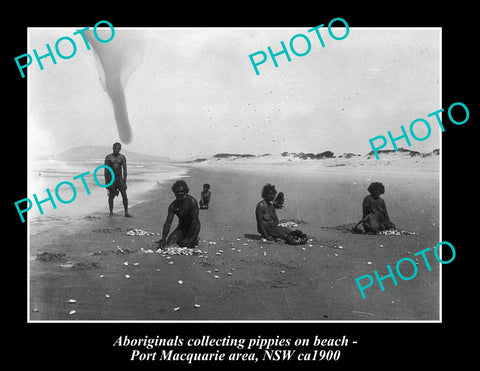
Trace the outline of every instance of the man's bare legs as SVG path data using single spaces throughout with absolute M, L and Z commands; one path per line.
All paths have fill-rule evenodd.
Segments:
M 123 191 L 119 191 L 121 192 L 124 209 L 125 213 L 125 217 L 131 217 L 133 216 L 128 213 L 128 198 L 125 190 Z M 109 197 L 108 201 L 110 213 L 109 216 L 113 216 L 113 201 L 115 196 L 111 195 L 109 195 Z

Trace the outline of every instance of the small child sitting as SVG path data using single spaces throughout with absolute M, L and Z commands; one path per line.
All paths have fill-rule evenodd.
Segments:
M 199 204 L 200 209 L 208 209 L 211 196 L 210 185 L 208 184 L 204 184 L 203 186 L 203 190 L 201 193 Z

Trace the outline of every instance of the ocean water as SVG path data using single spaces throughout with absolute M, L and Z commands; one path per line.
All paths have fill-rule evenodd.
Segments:
M 41 160 L 29 161 L 28 176 L 28 193 L 27 197 L 31 199 L 33 204 L 32 208 L 28 213 L 28 222 L 31 235 L 53 228 L 63 227 L 74 230 L 82 218 L 105 215 L 109 212 L 108 205 L 107 190 L 97 185 L 93 176 L 94 171 L 99 165 L 103 165 L 103 160 L 73 161 Z M 187 169 L 167 163 L 153 162 L 136 163 L 129 161 L 128 165 L 127 190 L 129 201 L 129 207 L 148 199 L 150 193 L 166 183 L 186 176 Z M 59 187 L 59 196 L 66 201 L 73 199 L 70 203 L 66 204 L 59 202 L 55 194 L 55 190 L 58 184 L 64 181 L 70 182 L 75 186 L 76 192 L 75 199 L 71 187 L 65 184 Z M 47 187 L 50 191 L 56 204 L 56 209 L 49 200 L 41 204 L 43 215 L 33 200 L 33 194 L 36 194 L 40 201 L 48 198 Z M 123 215 L 123 206 L 121 194 L 114 199 L 114 213 Z M 86 172 L 90 172 L 84 178 L 90 191 L 88 195 L 81 179 L 73 179 L 73 177 Z M 99 182 L 104 183 L 104 169 L 100 168 L 96 174 Z M 18 205 L 23 208 L 25 204 Z

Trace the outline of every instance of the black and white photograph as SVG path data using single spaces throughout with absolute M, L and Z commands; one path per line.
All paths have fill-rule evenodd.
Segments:
M 53 22 L 28 20 L 19 25 L 21 43 L 9 49 L 9 83 L 18 85 L 12 95 L 24 123 L 7 123 L 19 132 L 17 153 L 24 158 L 25 169 L 15 169 L 19 179 L 11 183 L 8 215 L 24 244 L 17 269 L 24 279 L 16 290 L 15 306 L 11 308 L 23 329 L 22 336 L 40 344 L 31 353 L 39 365 L 64 364 L 72 356 L 121 368 L 167 368 L 212 366 L 271 367 L 290 364 L 300 368 L 358 365 L 385 366 L 383 359 L 445 343 L 464 316 L 458 313 L 463 288 L 473 262 L 473 244 L 467 245 L 471 226 L 464 226 L 472 164 L 471 130 L 475 111 L 467 91 L 468 54 L 462 69 L 462 44 L 469 36 L 445 20 L 412 18 L 401 22 L 370 22 L 348 11 L 326 12 L 289 22 L 195 22 L 136 19 L 129 21 L 107 12 Z M 419 352 L 411 361 L 432 365 L 438 362 Z M 55 350 L 56 361 L 39 359 Z
M 427 115 L 441 108 L 441 34 L 439 28 L 356 28 L 338 20 L 320 28 L 112 28 L 108 25 L 85 31 L 90 51 L 79 36 L 76 54 L 68 61 L 43 59 L 44 69 L 28 66 L 29 129 L 29 195 L 37 194 L 28 213 L 30 236 L 29 320 L 92 321 L 198 321 L 440 321 L 441 266 L 433 251 L 440 240 L 440 125 Z M 56 44 L 61 54 L 72 54 L 69 41 L 55 42 L 76 32 L 75 28 L 29 29 L 29 45 Z M 461 117 L 461 106 L 451 111 Z M 415 255 L 429 246 L 431 251 Z

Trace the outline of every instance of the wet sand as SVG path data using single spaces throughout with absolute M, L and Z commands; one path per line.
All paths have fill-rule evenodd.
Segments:
M 200 210 L 201 229 L 199 249 L 203 251 L 201 256 L 149 254 L 141 251 L 155 248 L 155 243 L 160 237 L 168 205 L 174 199 L 169 184 L 151 195 L 152 200 L 138 204 L 130 209 L 135 218 L 124 218 L 120 198 L 115 199 L 115 216 L 109 218 L 105 199 L 105 213 L 82 219 L 82 229 L 73 232 L 57 228 L 30 237 L 30 291 L 29 320 L 92 321 L 383 321 L 436 321 L 440 319 L 439 296 L 439 264 L 429 255 L 432 271 L 427 271 L 422 257 L 413 257 L 414 253 L 436 245 L 439 240 L 439 188 L 438 173 L 381 169 L 360 170 L 355 168 L 305 169 L 261 164 L 257 166 L 198 166 L 190 169 L 186 180 L 190 188 L 190 194 L 198 200 L 203 183 L 211 183 L 212 199 L 209 210 Z M 271 182 L 286 195 L 286 207 L 277 212 L 280 219 L 300 219 L 306 222 L 298 227 L 313 239 L 307 245 L 295 246 L 260 241 L 257 233 L 254 212 L 262 187 L 267 182 Z M 372 181 L 380 181 L 387 187 L 384 197 L 391 218 L 398 228 L 419 233 L 399 236 L 356 235 L 335 227 L 361 219 L 361 202 L 367 194 L 366 188 Z M 386 290 L 382 292 L 377 284 L 366 290 L 366 299 L 362 299 L 354 278 L 377 271 L 387 274 L 387 263 L 393 268 L 398 260 L 409 256 L 418 262 L 418 275 L 410 281 L 399 280 L 396 287 L 390 279 L 384 282 Z M 32 258 L 44 252 L 65 254 L 64 261 L 45 262 Z M 131 236 L 124 234 L 130 227 L 156 233 L 148 236 Z M 86 262 L 83 270 L 71 264 Z M 409 276 L 409 267 L 405 264 L 404 275 Z

